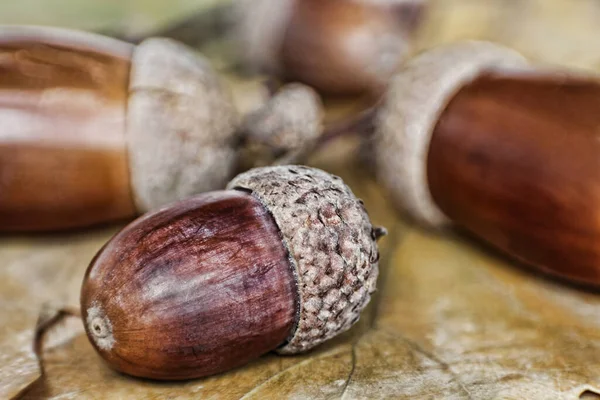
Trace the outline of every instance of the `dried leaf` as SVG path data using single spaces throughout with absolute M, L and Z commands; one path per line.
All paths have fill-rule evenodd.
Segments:
M 411 229 L 389 261 L 390 273 L 383 284 L 381 304 L 374 328 L 357 346 L 357 363 L 353 384 L 349 388 L 350 398 L 361 398 L 368 395 L 368 385 L 378 382 L 380 397 L 407 398 L 431 398 L 576 399 L 585 389 L 600 391 L 600 336 L 598 313 L 600 309 L 600 298 L 595 294 L 582 292 L 532 274 L 478 248 L 460 238 L 428 234 L 418 229 Z
M 3 238 L 0 247 L 0 306 L 0 398 L 10 398 L 20 393 L 40 377 L 40 373 L 37 360 L 33 352 L 34 329 L 44 304 L 51 302 L 67 304 L 78 304 L 78 293 L 82 278 L 82 269 L 97 249 L 115 230 L 111 229 L 93 233 L 33 238 Z M 71 338 L 75 334 L 81 334 L 83 330 L 80 322 L 74 326 L 70 324 L 66 331 L 62 331 L 60 336 L 53 335 L 47 346 L 51 347 Z
M 40 376 L 37 361 L 32 351 L 33 335 L 32 324 L 35 324 L 36 315 L 16 301 L 1 299 L 0 304 L 0 398 L 11 398 L 19 394 Z

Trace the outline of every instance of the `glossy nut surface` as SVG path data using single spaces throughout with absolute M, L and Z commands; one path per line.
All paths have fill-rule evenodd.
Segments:
M 445 109 L 432 136 L 427 165 L 429 187 L 436 204 L 450 219 L 509 255 L 550 273 L 579 282 L 600 286 L 600 160 L 600 82 L 594 78 L 557 73 L 503 71 L 484 74 L 460 90 Z
M 337 0 L 296 0 L 286 31 L 283 35 L 280 54 L 283 75 L 286 80 L 303 82 L 326 94 L 342 95 L 368 93 L 375 94 L 383 91 L 389 79 L 405 57 L 411 46 L 412 32 L 418 24 L 424 5 L 419 1 L 408 1 L 403 4 L 390 5 L 370 4 L 366 2 Z
M 88 268 L 81 293 L 81 305 L 87 333 L 96 350 L 115 369 L 133 375 L 156 379 L 190 379 L 218 373 L 241 365 L 285 343 L 295 325 L 297 301 L 296 286 L 288 254 L 272 216 L 260 202 L 247 192 L 232 190 L 205 194 L 179 202 L 138 219 L 118 234 L 101 250 Z
M 50 28 L 20 27 L 0 27 L 0 231 L 45 230 L 82 226 L 127 217 L 135 213 L 131 195 L 125 138 L 125 119 L 130 63 L 131 45 L 90 34 Z

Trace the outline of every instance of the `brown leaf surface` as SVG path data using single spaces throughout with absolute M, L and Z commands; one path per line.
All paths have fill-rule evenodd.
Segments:
M 207 379 L 175 383 L 159 383 L 126 377 L 109 369 L 94 352 L 82 331 L 81 321 L 72 320 L 50 337 L 45 354 L 46 375 L 41 379 L 30 346 L 37 317 L 44 304 L 77 305 L 83 273 L 94 253 L 116 231 L 114 227 L 65 234 L 0 238 L 0 399 L 9 398 L 21 393 L 21 398 L 90 399 L 119 398 L 180 399 L 303 399 L 307 398 L 326 399 L 558 399 L 597 398 L 600 391 L 600 293 L 587 292 L 541 277 L 487 249 L 471 239 L 455 233 L 429 233 L 404 221 L 391 209 L 384 193 L 363 168 L 350 160 L 353 143 L 337 141 L 311 160 L 312 164 L 341 175 L 364 201 L 375 223 L 385 225 L 391 233 L 381 241 L 381 271 L 377 293 L 357 325 L 347 333 L 305 355 L 286 357 L 269 354 L 242 368 Z M 462 38 L 492 39 L 518 49 L 536 60 L 598 70 L 600 66 L 600 4 L 595 0 L 530 0 L 524 1 L 436 0 L 419 39 L 419 50 Z M 64 21 L 68 26 L 122 26 L 123 18 L 120 2 L 111 1 L 96 25 L 93 18 L 103 1 L 47 0 L 49 14 L 26 18 L 33 0 L 26 0 L 19 9 L 15 2 L 0 2 L 0 14 L 10 22 L 56 23 L 58 4 L 74 3 L 91 18 Z M 237 103 L 247 109 L 265 96 L 241 82 L 233 80 L 238 90 Z M 251 100 L 242 94 L 249 87 L 256 96 Z M 170 14 L 175 15 L 178 8 L 169 3 Z M 144 17 L 136 29 L 146 28 Z M 192 8 L 192 0 L 183 7 Z
M 48 302 L 59 304 L 78 304 L 78 293 L 82 278 L 82 267 L 89 262 L 89 258 L 96 250 L 115 230 L 110 231 L 31 238 L 15 238 L 1 237 L 0 242 L 0 305 L 0 398 L 8 398 L 17 394 L 39 377 L 38 365 L 32 349 L 34 329 L 43 305 Z M 64 332 L 60 338 L 53 334 L 49 346 L 66 338 Z M 76 333 L 82 333 L 82 327 L 79 323 Z
M 31 328 L 36 320 L 36 315 L 16 302 L 8 301 L 3 299 L 0 303 L 1 307 L 0 312 L 0 363 L 0 398 L 9 398 L 18 394 L 40 376 L 36 359 L 32 351 L 33 332 Z

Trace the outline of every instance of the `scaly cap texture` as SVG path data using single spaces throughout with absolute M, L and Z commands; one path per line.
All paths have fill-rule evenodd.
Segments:
M 343 182 L 340 178 L 317 169 L 299 166 L 279 166 L 255 169 L 237 176 L 228 184 L 228 189 L 249 189 L 271 212 L 282 234 L 284 243 L 288 249 L 297 279 L 299 298 L 297 325 L 287 343 L 277 351 L 283 354 L 291 354 L 306 351 L 350 328 L 359 318 L 360 312 L 367 304 L 375 289 L 378 272 L 378 248 L 376 242 L 376 234 L 362 203 Z
M 448 219 L 433 201 L 428 187 L 426 166 L 430 140 L 438 119 L 451 99 L 458 90 L 485 70 L 496 68 L 524 67 L 528 64 L 521 55 L 510 49 L 488 42 L 467 41 L 434 49 L 424 53 L 409 61 L 393 78 L 377 122 L 377 131 L 374 140 L 378 177 L 388 188 L 396 204 L 417 220 L 431 227 L 441 227 L 449 223 Z
M 237 115 L 233 104 L 207 60 L 185 46 L 168 39 L 154 38 L 142 42 L 134 51 L 130 83 L 130 95 L 128 107 L 127 136 L 134 199 L 139 212 L 144 212 L 190 195 L 223 188 L 233 173 L 236 159 L 235 141 L 236 137 Z

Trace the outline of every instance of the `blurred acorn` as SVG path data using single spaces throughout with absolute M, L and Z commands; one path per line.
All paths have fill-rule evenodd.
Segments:
M 229 96 L 206 60 L 186 47 L 168 39 L 148 39 L 136 46 L 98 35 L 56 28 L 17 26 L 1 26 L 0 31 L 0 190 L 0 230 L 48 230 L 78 227 L 132 216 L 191 194 L 222 188 L 233 174 L 236 158 L 236 141 L 237 115 Z
M 413 34 L 420 24 L 427 4 L 426 0 L 384 0 L 380 1 L 358 0 L 246 0 L 238 2 L 237 11 L 239 20 L 237 29 L 242 51 L 249 68 L 278 77 L 285 81 L 297 81 L 309 85 L 324 95 L 345 95 L 364 94 L 377 95 L 384 91 L 389 79 L 410 51 Z
M 388 188 L 397 205 L 418 221 L 432 227 L 457 226 L 463 228 L 514 258 L 554 275 L 585 284 L 600 285 L 600 76 L 582 73 L 536 68 L 513 50 L 485 42 L 464 42 L 430 50 L 407 62 L 394 78 L 378 115 L 374 147 L 378 177 Z
M 238 166 L 242 145 L 260 144 L 264 152 L 255 154 L 250 166 L 270 164 L 274 155 L 292 161 L 321 134 L 322 107 L 319 96 L 311 89 L 301 84 L 286 85 L 268 102 L 258 107 L 242 124 L 229 94 L 207 59 L 176 41 L 160 38 L 146 39 L 136 46 L 106 37 L 84 32 L 45 27 L 1 26 L 0 31 L 0 196 L 0 231 L 38 231 L 74 228 L 131 217 L 194 194 L 223 188 Z

